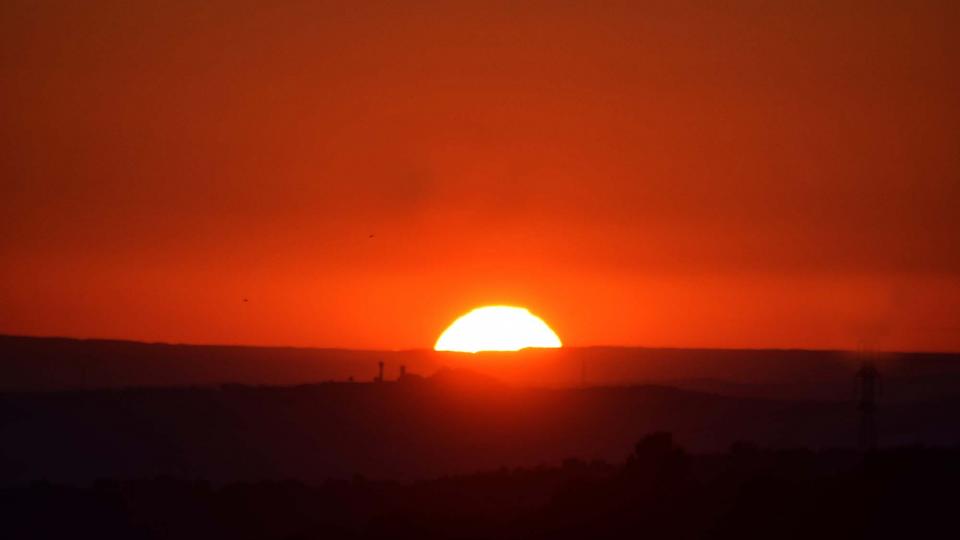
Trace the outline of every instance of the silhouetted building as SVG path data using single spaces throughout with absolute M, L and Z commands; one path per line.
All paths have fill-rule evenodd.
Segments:
M 382 382 L 384 379 L 384 363 L 385 362 L 382 361 L 378 362 L 379 370 L 377 377 L 375 378 L 375 382 Z

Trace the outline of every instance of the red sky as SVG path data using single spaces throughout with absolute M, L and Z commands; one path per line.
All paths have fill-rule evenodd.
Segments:
M 45 2 L 6 0 L 0 11 L 0 332 L 173 341 L 385 348 L 429 347 L 453 317 L 479 304 L 522 304 L 549 321 L 568 345 L 855 348 L 862 339 L 888 350 L 960 350 L 960 43 L 960 4 L 953 1 L 892 1 L 710 2 L 375 2 L 127 1 Z

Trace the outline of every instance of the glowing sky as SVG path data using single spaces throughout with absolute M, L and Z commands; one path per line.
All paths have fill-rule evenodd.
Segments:
M 709 2 L 354 2 L 144 1 L 34 2 L 7 0 L 0 10 L 0 332 L 177 341 L 389 348 L 430 347 L 452 319 L 475 306 L 500 303 L 527 307 L 548 321 L 568 346 L 600 344 L 745 347 L 854 347 L 864 338 L 889 349 L 960 350 L 960 69 L 960 9 L 955 1 L 883 2 L 867 1 Z

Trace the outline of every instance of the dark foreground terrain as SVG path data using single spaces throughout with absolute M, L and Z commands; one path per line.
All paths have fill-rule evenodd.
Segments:
M 851 451 L 768 450 L 742 443 L 719 455 L 689 455 L 664 432 L 643 437 L 623 464 L 566 460 L 562 466 L 510 469 L 410 483 L 373 481 L 358 477 L 309 485 L 295 481 L 239 483 L 216 487 L 204 481 L 170 477 L 121 481 L 103 480 L 85 488 L 35 482 L 0 490 L 3 538 L 142 538 L 201 539 L 486 538 L 951 538 L 957 531 L 955 497 L 960 475 L 960 451 L 955 449 L 903 448 L 863 454 Z
M 446 356 L 424 351 L 393 353 L 157 345 L 117 342 L 0 337 L 0 539 L 37 538 L 495 538 L 953 538 L 959 528 L 953 511 L 960 471 L 960 364 L 956 355 L 874 355 L 867 359 L 840 352 L 593 349 L 525 352 L 515 355 Z M 864 360 L 877 366 L 875 402 L 863 407 L 855 373 Z M 851 450 L 859 444 L 864 410 L 874 410 L 881 451 Z M 364 370 L 373 375 L 381 361 L 391 370 L 381 381 L 346 375 Z M 544 385 L 522 384 L 543 376 Z
M 726 396 L 656 386 L 600 387 L 580 389 L 537 389 L 513 387 L 463 370 L 445 370 L 429 378 L 409 377 L 399 382 L 367 383 L 330 383 L 289 387 L 222 386 L 218 387 L 110 390 L 0 394 L 0 482 L 27 482 L 44 479 L 54 482 L 87 483 L 102 478 L 141 478 L 162 475 L 203 478 L 218 483 L 296 478 L 310 483 L 362 474 L 372 478 L 410 481 L 497 468 L 559 463 L 567 457 L 620 461 L 640 433 L 669 430 L 692 452 L 719 452 L 738 441 L 749 440 L 765 446 L 823 448 L 856 446 L 858 438 L 859 415 L 855 401 L 782 400 Z M 877 414 L 881 442 L 887 445 L 923 444 L 945 446 L 960 444 L 960 398 L 881 403 Z

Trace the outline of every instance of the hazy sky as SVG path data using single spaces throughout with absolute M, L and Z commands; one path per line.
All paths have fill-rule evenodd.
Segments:
M 886 349 L 960 350 L 960 3 L 955 1 L 493 2 L 22 1 L 5 0 L 0 12 L 0 332 L 174 341 L 391 348 L 429 347 L 453 317 L 479 304 L 522 304 L 548 321 L 569 345 L 852 347 L 865 338 Z

